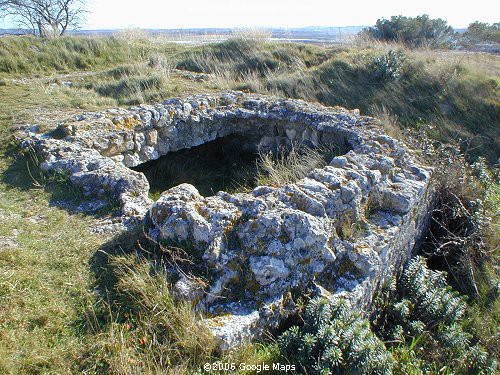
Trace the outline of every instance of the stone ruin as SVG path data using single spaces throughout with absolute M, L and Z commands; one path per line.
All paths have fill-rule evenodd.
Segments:
M 49 171 L 65 171 L 74 185 L 80 186 L 97 208 L 104 204 L 103 196 L 119 201 L 121 216 L 119 222 L 128 225 L 143 224 L 152 239 L 161 243 L 182 245 L 186 250 L 199 253 L 211 276 L 203 280 L 180 273 L 173 289 L 180 298 L 190 300 L 195 308 L 205 313 L 207 322 L 224 350 L 245 339 L 258 337 L 267 329 L 274 329 L 296 312 L 297 295 L 346 297 L 355 306 L 366 309 L 380 285 L 399 272 L 424 231 L 429 213 L 431 169 L 420 165 L 413 154 L 401 143 L 384 134 L 382 126 L 376 120 L 342 108 L 330 108 L 301 101 L 245 94 L 240 92 L 228 92 L 217 95 L 197 95 L 184 99 L 171 99 L 159 104 L 112 110 L 101 113 L 86 113 L 60 125 L 57 130 L 47 134 L 29 133 L 23 147 L 32 147 L 43 158 L 42 169 Z M 247 193 L 229 193 L 221 191 L 211 196 L 201 196 L 194 185 L 181 184 L 163 192 L 155 203 L 148 197 L 149 185 L 145 175 L 131 168 L 179 150 L 192 148 L 230 135 L 241 135 L 241 150 L 274 150 L 296 144 L 309 146 L 335 145 L 344 155 L 334 157 L 325 168 L 311 170 L 307 178 L 282 186 L 259 186 Z

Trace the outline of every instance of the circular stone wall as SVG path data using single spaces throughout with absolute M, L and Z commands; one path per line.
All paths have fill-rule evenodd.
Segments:
M 265 329 L 273 328 L 295 310 L 294 296 L 297 292 L 330 297 L 343 296 L 359 307 L 367 307 L 379 285 L 399 271 L 425 228 L 429 202 L 430 169 L 418 165 L 404 145 L 385 135 L 381 126 L 373 119 L 342 108 L 330 108 L 299 101 L 230 92 L 219 95 L 199 95 L 184 99 L 172 99 L 153 106 L 141 106 L 98 113 L 88 113 L 60 126 L 58 136 L 30 134 L 25 146 L 34 148 L 44 159 L 44 170 L 66 170 L 71 176 L 71 181 L 93 197 L 108 195 L 119 200 L 124 221 L 140 222 L 146 216 L 144 224 L 152 239 L 160 243 L 180 245 L 202 255 L 201 259 L 211 271 L 209 280 L 199 283 L 181 276 L 174 288 L 179 297 L 191 300 L 196 309 L 209 312 L 211 317 L 207 321 L 223 347 L 229 347 L 245 337 L 256 337 Z M 300 181 L 282 186 L 259 186 L 249 193 L 229 194 L 223 191 L 209 197 L 202 197 L 193 185 L 182 184 L 164 192 L 156 202 L 148 198 L 149 185 L 144 175 L 131 169 L 168 153 L 196 146 L 235 134 L 242 136 L 257 150 L 270 150 L 297 144 L 313 147 L 320 145 L 335 145 L 345 155 L 336 157 L 324 168 L 314 170 Z

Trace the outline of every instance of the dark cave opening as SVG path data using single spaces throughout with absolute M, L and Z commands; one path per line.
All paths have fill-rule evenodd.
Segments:
M 150 161 L 133 168 L 133 170 L 144 173 L 150 185 L 150 196 L 156 200 L 162 192 L 183 183 L 193 184 L 203 196 L 213 196 L 219 191 L 225 191 L 230 193 L 247 192 L 260 185 L 267 185 L 276 186 L 305 177 L 313 168 L 321 168 L 329 162 L 333 157 L 341 154 L 339 147 L 312 146 L 284 144 L 272 141 L 263 148 L 260 137 L 253 137 L 246 134 L 232 134 L 194 147 L 169 153 L 155 160 Z
M 171 152 L 159 158 L 137 166 L 134 170 L 144 173 L 150 185 L 151 197 L 156 198 L 164 191 L 182 183 L 189 183 L 195 186 L 203 196 L 211 196 L 222 190 L 232 192 L 252 189 L 255 185 L 255 176 L 257 172 L 257 161 L 260 155 L 256 147 L 251 144 L 241 135 L 231 135 L 187 149 Z

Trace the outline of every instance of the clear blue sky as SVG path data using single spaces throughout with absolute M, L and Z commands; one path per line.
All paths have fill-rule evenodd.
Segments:
M 492 23 L 500 20 L 500 2 L 492 0 L 461 1 L 457 0 L 415 0 L 411 1 L 395 0 L 369 0 L 365 1 L 347 0 L 338 1 L 332 0 L 163 0 L 88 0 L 89 15 L 84 29 L 115 29 L 131 27 L 150 28 L 234 27 L 273 27 L 333 26 L 372 25 L 379 18 L 388 18 L 393 15 L 415 16 L 421 14 L 428 14 L 434 18 L 444 18 L 454 27 L 461 28 L 476 20 Z M 7 21 L 3 26 L 9 26 Z

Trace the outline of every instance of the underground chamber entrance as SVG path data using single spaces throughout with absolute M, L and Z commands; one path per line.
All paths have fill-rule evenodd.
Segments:
M 314 147 L 302 145 L 268 147 L 264 150 L 258 146 L 259 140 L 249 141 L 245 135 L 230 135 L 190 148 L 169 153 L 159 158 L 140 165 L 131 169 L 145 174 L 150 186 L 150 197 L 156 200 L 162 192 L 183 183 L 189 183 L 196 187 L 203 196 L 213 196 L 219 191 L 225 191 L 231 193 L 246 192 L 260 185 L 278 186 L 294 182 L 304 177 L 313 169 L 323 167 L 329 163 L 333 157 L 340 155 L 339 148 L 322 146 Z

